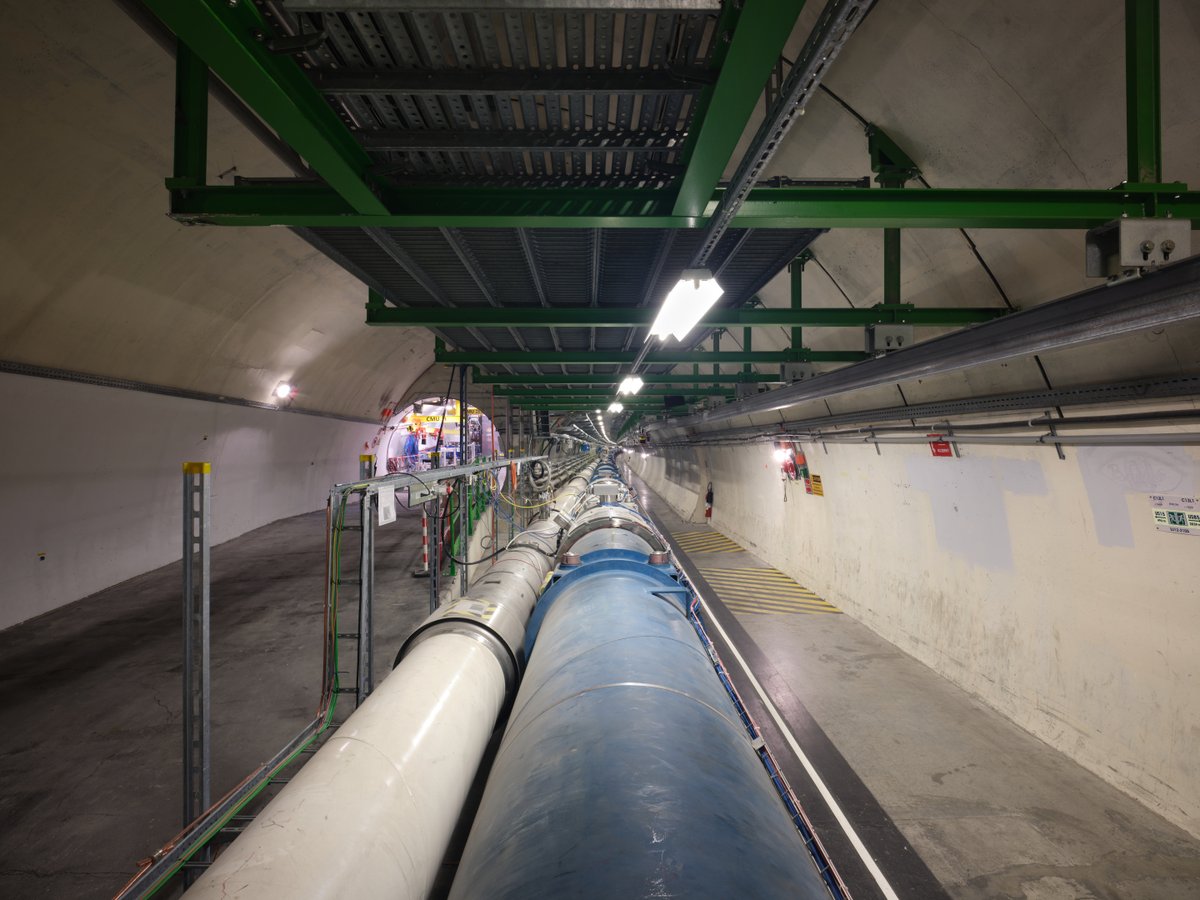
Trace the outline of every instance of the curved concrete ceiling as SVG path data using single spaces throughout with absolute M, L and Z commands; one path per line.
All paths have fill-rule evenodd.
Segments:
M 172 166 L 174 62 L 113 3 L 101 0 L 82 3 L 53 1 L 7 11 L 3 63 L 6 98 L 0 160 L 8 174 L 6 221 L 0 240 L 5 315 L 0 319 L 0 358 L 265 402 L 281 379 L 295 383 L 302 407 L 376 419 L 433 362 L 433 336 L 419 329 L 367 329 L 363 324 L 366 289 L 353 277 L 285 229 L 186 228 L 167 218 L 164 180 Z M 217 103 L 211 103 L 208 177 L 211 184 L 229 183 L 233 174 L 291 175 Z
M 163 178 L 170 172 L 174 66 L 170 58 L 111 2 L 51 0 L 8 10 L 4 41 L 5 125 L 0 157 L 9 176 L 6 228 L 0 238 L 6 315 L 0 320 L 0 358 L 264 401 L 280 379 L 297 383 L 303 407 L 376 418 L 382 408 L 446 377 L 430 370 L 433 338 L 425 329 L 370 329 L 363 324 L 364 286 L 291 233 L 281 229 L 186 228 L 167 219 Z M 891 0 L 877 6 L 835 63 L 825 83 L 859 115 L 881 126 L 913 157 L 933 187 L 1110 187 L 1125 178 L 1123 3 L 1082 0 L 1008 2 Z M 1012 304 L 1025 307 L 1084 288 L 1082 232 L 971 230 L 970 237 Z M 1200 185 L 1200 96 L 1191 82 L 1200 68 L 1200 10 L 1185 0 L 1162 0 L 1164 170 L 1167 178 Z M 903 241 L 903 299 L 921 306 L 993 306 L 1004 301 L 963 234 L 953 230 L 905 230 Z M 828 94 L 819 94 L 767 172 L 791 177 L 860 176 L 870 172 L 862 124 Z M 881 233 L 846 229 L 821 236 L 805 280 L 806 306 L 867 306 L 882 300 Z M 1076 351 L 1045 362 L 1051 380 L 1092 380 L 1160 367 L 1195 369 L 1200 357 L 1196 328 L 1130 339 L 1121 354 Z M 209 182 L 228 183 L 232 174 L 266 176 L 290 174 L 215 102 L 211 105 Z M 1038 387 L 1042 376 L 1031 363 L 946 378 L 942 395 Z M 806 329 L 809 345 L 818 349 L 861 348 L 858 332 Z M 779 277 L 759 293 L 770 306 L 788 304 L 787 276 Z M 754 349 L 786 347 L 783 330 L 762 329 Z M 822 5 L 813 2 L 793 35 L 793 53 Z M 896 402 L 895 391 L 875 390 L 855 406 Z

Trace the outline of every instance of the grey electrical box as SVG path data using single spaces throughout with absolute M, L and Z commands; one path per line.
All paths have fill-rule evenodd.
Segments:
M 1086 276 L 1091 277 L 1112 277 L 1139 270 L 1158 266 L 1189 256 L 1191 252 L 1191 221 L 1186 219 L 1153 218 L 1135 219 L 1123 218 L 1087 231 L 1085 242 Z
M 735 384 L 735 398 L 739 400 L 751 397 L 761 392 L 759 383 L 750 382 L 740 382 Z
M 781 374 L 782 380 L 786 383 L 792 383 L 805 380 L 816 375 L 816 371 L 815 367 L 812 363 L 802 362 L 795 362 L 793 363 L 784 363 L 781 368 Z
M 436 485 L 428 488 L 418 484 L 412 484 L 409 486 L 408 505 L 412 506 L 423 503 L 434 498 L 436 491 Z
M 912 325 L 890 324 L 877 324 L 866 327 L 866 348 L 868 353 L 877 354 L 902 349 L 912 345 L 914 341 L 914 329 Z

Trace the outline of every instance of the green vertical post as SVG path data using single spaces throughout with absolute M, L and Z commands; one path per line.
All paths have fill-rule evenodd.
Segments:
M 743 341 L 744 345 L 743 349 L 748 352 L 752 351 L 752 327 L 745 327 L 743 330 Z M 753 368 L 751 362 L 746 362 L 743 366 L 743 374 L 753 374 Z
M 1127 147 L 1128 181 L 1135 183 L 1162 183 L 1162 167 L 1160 88 L 1160 29 L 1158 0 L 1126 0 L 1125 9 L 1127 112 Z
M 174 168 L 171 186 L 177 188 L 204 186 L 206 181 L 206 161 L 208 114 L 208 68 L 204 61 L 181 41 L 177 41 L 176 62 L 174 141 Z
M 718 329 L 713 332 L 712 344 L 714 353 L 720 350 L 720 337 L 722 333 L 722 329 Z M 714 362 L 712 366 L 712 374 L 714 377 L 714 387 L 719 387 L 720 363 Z
M 794 311 L 802 309 L 802 292 L 803 273 L 806 263 L 814 257 L 810 250 L 805 249 L 792 262 L 790 266 L 791 307 Z M 803 348 L 802 326 L 793 326 L 791 330 L 791 350 L 797 351 Z
M 901 234 L 900 229 L 890 229 L 884 229 L 883 287 L 884 285 L 883 300 L 884 304 L 897 304 L 901 302 Z
M 910 156 L 875 124 L 869 124 L 866 131 L 872 170 L 876 173 L 876 179 L 884 189 L 902 189 L 907 181 L 918 176 L 920 171 Z M 884 228 L 883 288 L 883 302 L 888 305 L 901 303 L 901 231 L 897 228 Z

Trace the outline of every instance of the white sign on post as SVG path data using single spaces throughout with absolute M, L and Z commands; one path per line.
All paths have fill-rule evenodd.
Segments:
M 1165 532 L 1196 536 L 1200 536 L 1200 499 L 1193 497 L 1165 495 L 1149 495 L 1156 529 Z
M 378 524 L 382 526 L 394 522 L 397 518 L 394 486 L 388 486 L 378 487 Z

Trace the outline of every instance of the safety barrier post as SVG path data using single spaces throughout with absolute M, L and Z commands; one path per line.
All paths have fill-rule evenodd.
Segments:
M 211 803 L 211 752 L 210 729 L 211 692 L 210 667 L 210 574 L 211 464 L 207 462 L 184 462 L 183 467 L 183 662 L 183 823 L 185 827 L 207 810 Z M 205 848 L 196 859 L 208 862 L 210 850 Z M 184 877 L 190 885 L 192 872 Z

